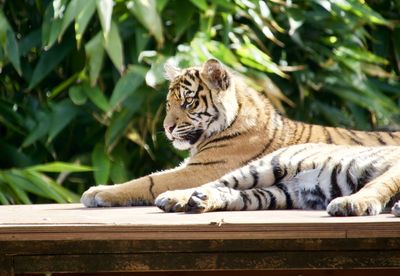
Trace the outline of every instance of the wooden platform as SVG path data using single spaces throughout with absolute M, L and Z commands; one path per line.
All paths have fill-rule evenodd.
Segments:
M 78 204 L 56 204 L 52 205 L 34 205 L 0 206 L 0 275 L 12 275 L 16 273 L 56 272 L 63 273 L 126 272 L 214 270 L 334 269 L 364 269 L 369 268 L 400 269 L 400 219 L 388 214 L 371 217 L 356 217 L 334 218 L 328 216 L 326 212 L 312 211 L 264 211 L 220 212 L 201 214 L 164 213 L 154 207 L 102 208 L 87 209 Z

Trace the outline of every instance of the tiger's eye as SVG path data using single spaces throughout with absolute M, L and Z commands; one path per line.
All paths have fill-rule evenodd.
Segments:
M 194 100 L 193 97 L 187 97 L 185 100 L 187 104 L 191 104 L 193 101 Z

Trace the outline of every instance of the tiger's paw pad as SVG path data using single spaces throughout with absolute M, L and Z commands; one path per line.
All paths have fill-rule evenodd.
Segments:
M 377 199 L 371 198 L 365 198 L 361 199 L 359 198 L 355 198 L 351 196 L 347 196 L 343 197 L 339 197 L 331 201 L 327 207 L 327 212 L 332 216 L 357 216 L 378 215 L 382 210 L 382 204 Z
M 181 191 L 168 191 L 159 195 L 155 200 L 155 205 L 166 212 L 182 212 L 185 210 L 185 206 L 188 200 L 188 196 L 191 194 L 187 195 L 185 192 Z

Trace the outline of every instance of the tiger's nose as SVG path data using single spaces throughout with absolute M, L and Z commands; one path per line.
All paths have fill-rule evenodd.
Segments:
M 173 129 L 174 130 L 176 126 L 176 124 L 165 124 L 164 127 L 165 131 L 166 131 L 170 133 L 172 133 Z

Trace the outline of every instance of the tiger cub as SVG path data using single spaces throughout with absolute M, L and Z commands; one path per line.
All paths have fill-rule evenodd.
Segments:
M 225 175 L 219 179 L 196 188 L 183 190 L 168 191 L 158 196 L 155 202 L 156 206 L 166 211 L 207 212 L 219 210 L 231 210 L 294 209 L 308 209 L 321 210 L 326 209 L 331 216 L 375 215 L 379 214 L 390 200 L 395 198 L 396 194 L 400 192 L 400 146 L 371 147 L 320 144 L 303 144 L 283 148 L 269 154 Z M 393 207 L 393 213 L 399 215 L 400 207 L 400 202 Z
M 171 190 L 194 188 L 213 181 L 228 173 L 281 148 L 296 144 L 315 143 L 374 146 L 385 145 L 400 145 L 400 132 L 365 132 L 307 124 L 291 120 L 280 115 L 265 96 L 252 89 L 239 77 L 225 68 L 221 63 L 214 59 L 210 59 L 201 66 L 181 69 L 166 65 L 166 74 L 170 82 L 166 105 L 166 114 L 164 122 L 165 134 L 177 149 L 190 151 L 190 155 L 182 164 L 175 168 L 155 173 L 118 185 L 92 187 L 82 195 L 81 201 L 86 207 L 109 206 L 125 206 L 153 204 L 156 197 L 162 193 Z

